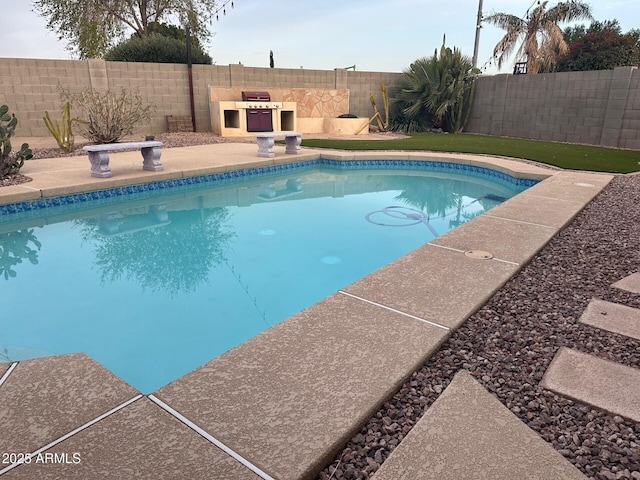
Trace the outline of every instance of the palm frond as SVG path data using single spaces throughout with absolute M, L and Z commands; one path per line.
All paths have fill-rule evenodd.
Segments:
M 521 29 L 526 26 L 526 22 L 522 19 L 516 16 L 511 14 L 501 13 L 493 13 L 493 14 L 483 18 L 483 22 L 486 22 L 504 30 Z
M 507 31 L 507 32 L 501 40 L 496 45 L 493 52 L 493 57 L 497 62 L 498 68 L 501 68 L 504 61 L 509 58 L 519 41 L 520 37 L 524 36 L 524 31 L 514 30 Z
M 584 19 L 592 19 L 591 6 L 585 3 L 577 1 L 571 1 L 567 2 L 560 2 L 545 13 L 545 20 L 551 21 L 555 23 L 567 22 Z
M 443 43 L 439 56 L 437 49 L 432 57 L 419 59 L 413 62 L 408 69 L 404 71 L 401 79 L 398 84 L 399 92 L 395 98 L 396 104 L 404 117 L 403 121 L 419 123 L 429 118 L 438 126 L 451 117 L 455 120 L 453 128 L 459 131 L 464 127 L 464 117 L 460 114 L 452 114 L 452 110 L 461 102 L 470 102 L 469 96 L 465 94 L 470 88 L 473 71 L 472 61 L 457 48 L 447 48 Z M 459 107 L 456 111 L 466 111 Z
M 559 3 L 547 10 L 548 1 L 538 2 L 537 6 L 523 19 L 516 16 L 504 13 L 494 13 L 483 20 L 506 31 L 506 35 L 496 44 L 493 53 L 493 57 L 497 62 L 498 67 L 501 68 L 504 61 L 511 56 L 518 42 L 522 41 L 516 55 L 516 60 L 521 60 L 526 57 L 528 73 L 536 73 L 543 68 L 547 71 L 551 71 L 560 55 L 566 53 L 567 46 L 558 23 L 587 18 L 591 18 L 591 11 L 588 4 L 575 0 L 559 2 Z

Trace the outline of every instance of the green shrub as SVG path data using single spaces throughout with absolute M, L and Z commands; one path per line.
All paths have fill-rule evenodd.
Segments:
M 407 103 L 399 101 L 396 101 L 390 105 L 390 120 L 388 130 L 401 133 L 410 133 L 425 132 L 431 128 L 433 124 L 433 117 L 429 111 L 425 110 L 422 114 L 412 118 L 407 115 L 404 110 L 411 106 Z
M 15 133 L 15 129 L 18 123 L 16 116 L 8 113 L 9 109 L 7 105 L 2 105 L 0 108 L 0 179 L 12 175 L 17 174 L 25 161 L 33 157 L 32 153 L 27 143 L 23 143 L 19 151 L 12 154 L 12 147 L 10 139 Z
M 142 38 L 135 35 L 112 48 L 105 54 L 104 59 L 108 61 L 141 62 L 164 63 L 187 63 L 187 58 L 186 41 L 154 33 Z M 192 41 L 192 64 L 212 64 L 212 59 L 209 55 L 205 53 L 199 45 Z
M 63 91 L 62 95 L 65 100 L 78 107 L 81 113 L 81 118 L 73 119 L 77 126 L 77 131 L 92 142 L 100 144 L 117 142 L 123 136 L 132 134 L 139 128 L 150 121 L 151 116 L 155 109 L 155 105 L 145 105 L 142 100 L 141 95 L 122 89 L 120 95 L 108 90 L 102 93 L 90 89 L 82 92 L 72 94 L 67 91 Z

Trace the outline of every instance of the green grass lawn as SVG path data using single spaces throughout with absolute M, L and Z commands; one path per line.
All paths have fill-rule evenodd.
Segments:
M 419 133 L 404 139 L 378 140 L 332 140 L 306 139 L 302 141 L 302 146 L 346 150 L 391 150 L 430 151 L 487 154 L 527 159 L 567 169 L 604 172 L 625 173 L 640 171 L 640 151 L 625 150 L 593 146 L 571 144 L 468 134 Z

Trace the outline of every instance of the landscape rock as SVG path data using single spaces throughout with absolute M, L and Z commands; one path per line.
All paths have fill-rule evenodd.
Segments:
M 541 379 L 558 349 L 562 346 L 579 350 L 635 368 L 640 368 L 640 341 L 588 326 L 577 322 L 591 299 L 596 298 L 640 309 L 640 296 L 611 287 L 613 283 L 640 270 L 640 175 L 620 175 L 534 258 L 443 344 L 438 352 L 391 397 L 362 429 L 366 441 L 377 431 L 393 437 L 385 445 L 377 446 L 376 459 L 385 459 L 438 396 L 448 385 L 457 371 L 464 367 L 519 418 L 553 446 L 588 477 L 594 479 L 640 479 L 640 424 L 570 400 L 539 387 Z M 368 463 L 359 457 L 366 448 L 349 443 L 345 447 L 354 450 L 353 460 L 339 467 L 353 473 L 356 479 L 369 479 Z M 329 478 L 336 464 L 337 459 L 322 473 L 321 478 Z M 393 426 L 383 419 L 394 419 Z

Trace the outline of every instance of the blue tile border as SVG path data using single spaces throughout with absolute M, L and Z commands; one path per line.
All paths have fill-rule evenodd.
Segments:
M 375 168 L 411 170 L 453 173 L 459 173 L 476 177 L 484 177 L 511 186 L 528 188 L 539 182 L 539 180 L 516 178 L 504 173 L 489 168 L 457 163 L 425 160 L 340 160 L 321 159 L 321 166 L 329 167 L 348 170 L 359 170 Z
M 258 179 L 284 173 L 320 167 L 332 170 L 348 171 L 373 169 L 421 171 L 425 172 L 456 173 L 489 179 L 508 186 L 524 190 L 536 184 L 538 180 L 516 178 L 509 175 L 489 168 L 457 163 L 424 160 L 333 160 L 320 157 L 315 159 L 236 170 L 190 177 L 139 184 L 38 199 L 15 203 L 0 205 L 0 224 L 4 215 L 12 215 L 11 221 L 20 220 L 20 213 L 34 213 L 43 209 L 68 206 L 70 211 L 81 208 L 88 202 L 93 202 L 93 206 L 105 206 L 122 201 L 124 196 L 131 197 L 126 200 L 138 200 L 151 197 L 158 191 L 174 190 L 178 193 L 197 189 L 206 184 L 213 186 L 227 185 L 239 180 Z

